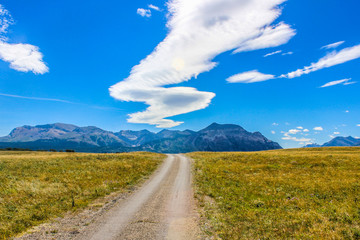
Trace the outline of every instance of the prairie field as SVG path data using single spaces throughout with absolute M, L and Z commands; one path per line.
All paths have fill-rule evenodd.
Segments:
M 47 220 L 54 217 L 62 216 L 65 212 L 82 208 L 98 198 L 114 192 L 124 191 L 152 173 L 162 161 L 166 155 L 147 153 L 101 154 L 67 153 L 32 152 L 14 152 L 0 151 L 0 239 L 7 239 Z
M 194 161 L 194 177 L 196 196 L 199 200 L 203 217 L 203 229 L 207 234 L 223 239 L 360 239 L 360 148 L 356 147 L 348 148 L 341 147 L 337 148 L 292 149 L 249 153 L 192 153 L 188 154 Z

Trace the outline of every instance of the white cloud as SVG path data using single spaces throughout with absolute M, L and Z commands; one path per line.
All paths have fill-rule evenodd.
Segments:
M 301 126 L 299 126 L 296 128 L 302 130 L 304 128 Z
M 337 65 L 342 64 L 346 62 L 360 58 L 360 45 L 355 46 L 343 49 L 342 50 L 338 52 L 334 51 L 328 54 L 317 62 L 313 63 L 309 66 L 297 70 L 281 76 L 281 77 L 292 78 L 299 77 L 305 74 L 308 74 L 322 69 L 331 67 Z
M 149 4 L 148 6 L 149 8 L 157 11 L 161 11 L 159 7 L 152 4 Z
M 323 131 L 324 130 L 321 126 L 319 127 L 315 127 L 314 130 L 317 131 Z
M 268 57 L 274 55 L 282 53 L 282 50 L 277 50 L 279 51 L 272 52 L 265 55 L 264 56 L 264 57 Z
M 276 132 L 275 131 L 271 131 L 272 134 L 276 134 Z
M 31 71 L 37 74 L 43 74 L 49 71 L 48 67 L 46 65 L 43 60 L 43 56 L 38 47 L 33 45 L 20 43 L 14 44 L 7 43 L 7 38 L 5 35 L 9 26 L 13 23 L 12 17 L 8 11 L 0 4 L 0 59 L 6 62 L 10 63 L 10 68 L 19 71 L 23 72 L 27 72 Z
M 284 137 L 281 139 L 285 140 L 289 140 L 299 142 L 306 142 L 306 143 L 311 141 L 311 139 L 305 138 L 304 137 L 298 138 L 296 136 L 292 136 L 290 135 L 295 135 L 300 132 L 301 132 L 301 130 L 295 129 L 291 129 L 287 132 L 282 132 L 284 133 Z
M 337 135 L 341 134 L 339 133 L 341 132 L 335 132 L 332 134 Z
M 285 52 L 287 53 L 282 53 L 283 56 L 288 55 L 293 55 L 293 52 Z
M 151 17 L 151 10 L 149 9 L 138 8 L 137 10 L 137 14 L 143 17 Z
M 360 127 L 360 124 L 357 124 L 358 127 Z
M 304 129 L 303 132 L 309 132 L 309 129 Z
M 256 70 L 251 71 L 234 75 L 230 77 L 225 81 L 228 81 L 230 83 L 249 83 L 260 82 L 272 79 L 276 78 L 275 77 L 274 75 L 266 74 L 261 73 Z
M 345 113 L 349 113 L 349 110 L 346 110 Z
M 167 4 L 169 11 L 167 25 L 169 32 L 165 39 L 157 46 L 153 52 L 133 68 L 129 77 L 110 88 L 111 97 L 124 101 L 143 102 L 149 106 L 145 111 L 131 114 L 128 121 L 134 123 L 145 123 L 165 128 L 181 125 L 180 121 L 176 122 L 167 118 L 174 116 L 206 108 L 210 103 L 215 94 L 210 92 L 201 92 L 194 88 L 182 87 L 163 87 L 184 82 L 196 77 L 201 73 L 209 71 L 218 65 L 212 61 L 219 54 L 236 49 L 235 52 L 239 52 L 278 46 L 288 42 L 296 32 L 283 22 L 275 26 L 270 26 L 281 14 L 281 8 L 278 6 L 286 0 L 248 0 L 244 1 L 234 0 L 185 0 L 181 1 L 171 0 Z
M 272 125 L 274 126 L 278 126 L 279 124 L 274 122 Z
M 321 88 L 323 88 L 337 85 L 342 84 L 342 85 L 346 85 L 347 82 L 351 80 L 351 78 L 347 78 L 349 79 L 336 80 L 336 81 L 329 82 L 321 86 Z
M 291 129 L 287 132 L 290 134 L 296 134 L 302 131 L 299 130 L 297 129 Z
M 333 49 L 338 47 L 344 43 L 346 42 L 344 41 L 340 41 L 335 43 L 334 43 L 321 47 L 321 49 Z
M 38 74 L 43 74 L 49 71 L 48 67 L 46 65 L 43 61 L 43 56 L 38 47 L 28 44 L 10 44 L 0 41 L 0 59 L 6 62 L 10 62 L 10 68 L 23 72 L 27 72 L 31 71 Z

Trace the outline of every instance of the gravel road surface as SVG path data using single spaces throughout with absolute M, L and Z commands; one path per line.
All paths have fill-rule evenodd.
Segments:
M 117 204 L 102 216 L 84 229 L 76 238 L 79 240 L 89 240 L 138 239 L 150 240 L 153 239 L 190 240 L 195 239 L 202 239 L 198 223 L 198 215 L 196 211 L 196 206 L 194 202 L 191 180 L 191 164 L 189 159 L 183 155 L 169 155 L 157 173 L 138 190 L 130 196 Z

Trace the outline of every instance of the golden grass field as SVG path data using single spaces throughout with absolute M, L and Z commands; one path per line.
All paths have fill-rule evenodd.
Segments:
M 203 210 L 204 218 L 204 230 L 210 235 L 214 235 L 223 239 L 360 239 L 360 148 L 326 148 L 281 150 L 250 153 L 194 153 L 188 154 L 194 161 L 194 175 L 197 197 Z
M 150 175 L 164 159 L 165 155 L 146 153 L 104 154 L 66 153 L 32 152 L 12 152 L 0 151 L 0 239 L 7 239 L 47 220 L 61 215 L 70 210 L 75 210 L 87 206 L 91 201 L 116 191 L 122 191 L 135 184 L 145 177 Z

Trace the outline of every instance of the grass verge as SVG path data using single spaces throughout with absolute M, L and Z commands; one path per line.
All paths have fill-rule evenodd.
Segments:
M 7 239 L 20 233 L 31 227 L 44 222 L 50 218 L 57 217 L 70 210 L 75 210 L 87 206 L 91 201 L 116 191 L 121 191 L 125 190 L 153 172 L 166 156 L 160 154 L 146 153 L 100 154 L 70 153 L 26 152 L 0 152 L 0 239 Z
M 196 189 L 196 194 L 200 201 L 205 219 L 204 228 L 207 234 L 216 236 L 222 239 L 360 239 L 360 148 L 318 148 L 314 149 L 301 149 L 283 150 L 249 153 L 194 153 L 188 154 L 194 161 L 194 178 Z

